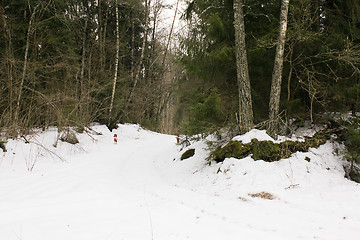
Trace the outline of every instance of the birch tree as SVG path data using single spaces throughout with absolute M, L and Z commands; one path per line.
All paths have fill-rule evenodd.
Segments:
M 235 40 L 235 46 L 236 62 L 237 74 L 239 109 L 238 121 L 240 133 L 244 133 L 250 130 L 253 126 L 253 114 L 252 105 L 251 90 L 249 74 L 248 67 L 247 55 L 245 43 L 245 30 L 244 19 L 243 6 L 244 0 L 234 0 L 233 6 L 234 10 L 234 18 Z
M 278 132 L 278 119 L 280 100 L 281 89 L 282 75 L 284 56 L 285 43 L 286 41 L 287 21 L 289 5 L 289 0 L 282 0 L 280 16 L 280 26 L 278 40 L 276 45 L 276 49 L 274 65 L 271 88 L 269 106 L 269 119 L 270 123 L 269 128 L 269 133 L 275 136 Z
M 113 81 L 113 84 L 111 97 L 110 104 L 109 113 L 109 117 L 108 126 L 110 126 L 112 124 L 111 117 L 114 99 L 116 87 L 118 71 L 119 55 L 120 42 L 119 33 L 119 18 L 118 7 L 117 0 L 115 4 L 116 18 L 116 46 L 115 65 Z

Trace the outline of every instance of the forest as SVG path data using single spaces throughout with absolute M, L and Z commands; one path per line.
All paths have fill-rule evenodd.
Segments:
M 176 1 L 172 4 L 159 0 L 46 0 L 23 1 L 3 0 L 0 4 L 0 129 L 11 136 L 37 128 L 56 126 L 60 129 L 70 126 L 77 127 L 79 131 L 93 122 L 105 123 L 111 130 L 118 123 L 138 123 L 145 127 L 159 132 L 170 133 L 193 134 L 211 132 L 225 128 L 238 133 L 245 132 L 254 127 L 266 129 L 273 135 L 287 131 L 283 126 L 296 122 L 301 125 L 307 120 L 311 123 L 323 123 L 328 113 L 352 113 L 354 117 L 360 110 L 360 3 L 356 0 L 196 0 Z M 161 29 L 160 15 L 164 9 L 172 9 L 173 16 L 169 17 L 170 27 L 165 34 Z M 184 24 L 182 31 L 174 32 L 174 19 L 179 17 Z M 179 4 L 185 5 L 184 11 L 179 8 Z

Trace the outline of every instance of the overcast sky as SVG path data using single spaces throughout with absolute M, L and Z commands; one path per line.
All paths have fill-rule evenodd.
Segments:
M 159 18 L 158 27 L 158 35 L 161 36 L 165 37 L 169 34 L 174 17 L 176 6 L 176 4 L 177 0 L 162 0 L 163 5 L 164 4 L 168 4 L 172 6 L 170 9 L 163 9 Z M 181 17 L 186 5 L 184 0 L 180 0 L 175 23 L 173 35 L 174 37 L 178 32 L 178 31 L 182 29 L 184 25 L 184 23 L 180 21 L 180 17 Z

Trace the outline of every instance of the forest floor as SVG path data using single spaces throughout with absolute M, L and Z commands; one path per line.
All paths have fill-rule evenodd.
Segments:
M 334 153 L 334 144 L 329 142 L 306 153 L 297 152 L 289 158 L 275 162 L 254 161 L 250 156 L 243 159 L 227 159 L 222 163 L 209 165 L 205 159 L 209 153 L 205 141 L 198 141 L 185 148 L 176 144 L 175 136 L 159 134 L 145 130 L 138 126 L 125 124 L 111 132 L 104 126 L 96 125 L 92 128 L 103 135 L 82 133 L 77 136 L 80 142 L 74 145 L 59 141 L 57 147 L 53 146 L 58 135 L 55 128 L 35 133 L 27 137 L 28 143 L 21 139 L 8 141 L 6 154 L 0 148 L 0 240 L 128 240 L 137 239 L 142 240 L 227 239 L 265 240 L 319 239 L 330 240 L 357 239 L 360 234 L 360 185 L 345 178 L 341 157 Z M 255 137 L 260 140 L 270 138 L 264 132 L 255 130 L 236 138 L 245 141 Z M 180 161 L 181 153 L 190 148 L 196 149 L 193 157 Z M 113 133 L 118 135 L 118 144 L 113 143 Z

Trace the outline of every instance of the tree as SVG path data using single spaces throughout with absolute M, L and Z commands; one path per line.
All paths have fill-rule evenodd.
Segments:
M 234 47 L 235 43 L 234 26 L 234 9 L 232 0 L 218 1 L 212 1 L 196 0 L 190 2 L 183 16 L 187 21 L 188 32 L 182 37 L 178 53 L 181 65 L 186 69 L 179 75 L 178 84 L 179 88 L 176 92 L 179 99 L 179 103 L 177 113 L 177 122 L 180 126 L 180 130 L 189 134 L 200 133 L 204 128 L 207 132 L 229 126 L 233 129 L 238 129 L 235 115 L 239 110 L 239 101 L 238 97 L 237 76 Z M 211 114 L 196 113 L 197 110 L 202 110 L 198 106 L 204 103 L 207 99 L 211 98 L 215 89 L 217 89 L 220 105 L 222 106 L 221 111 L 215 121 L 211 118 Z M 197 121 L 199 115 L 205 116 L 203 120 Z M 198 126 L 197 130 L 192 126 Z M 210 100 L 209 104 L 214 103 Z
M 276 45 L 276 50 L 275 57 L 274 68 L 272 76 L 272 82 L 270 95 L 269 108 L 269 116 L 270 126 L 269 133 L 275 136 L 278 132 L 278 118 L 280 102 L 281 85 L 282 79 L 282 75 L 284 56 L 286 38 L 287 24 L 287 20 L 289 5 L 289 0 L 282 0 L 281 10 L 280 17 L 280 25 L 278 41 Z
M 245 30 L 243 8 L 243 0 L 234 0 L 234 17 L 235 39 L 235 46 L 236 60 L 237 74 L 239 106 L 239 112 L 238 121 L 240 133 L 244 133 L 250 130 L 253 126 L 253 115 L 251 95 L 251 90 L 249 74 L 248 69 L 247 54 L 245 44 Z
M 146 46 L 148 31 L 149 16 L 149 12 L 151 1 L 152 0 L 145 0 L 145 18 L 144 33 L 142 45 L 141 50 L 141 54 L 136 70 L 133 85 L 130 91 L 127 101 L 126 110 L 131 101 L 141 73 L 142 68 L 141 70 L 143 60 L 145 55 Z
M 114 99 L 116 86 L 118 72 L 119 56 L 120 41 L 119 36 L 119 20 L 118 5 L 117 0 L 115 1 L 116 17 L 116 53 L 115 60 L 113 84 L 111 98 L 110 100 L 109 115 L 108 127 L 111 129 L 113 126 L 111 126 L 112 122 L 112 121 L 111 117 Z
M 26 35 L 26 43 L 24 57 L 22 73 L 19 86 L 17 91 L 18 93 L 17 97 L 16 106 L 14 117 L 14 120 L 15 128 L 17 128 L 18 124 L 20 108 L 20 103 L 22 95 L 24 84 L 25 78 L 27 73 L 28 59 L 29 50 L 30 44 L 30 40 L 35 30 L 35 28 L 34 23 L 36 14 L 38 14 L 38 8 L 40 7 L 41 1 L 39 1 L 35 7 L 33 8 L 35 9 L 29 9 L 30 12 L 32 12 L 29 20 L 28 27 Z

